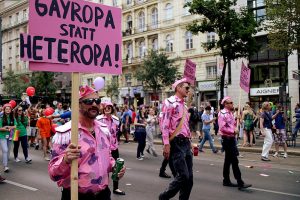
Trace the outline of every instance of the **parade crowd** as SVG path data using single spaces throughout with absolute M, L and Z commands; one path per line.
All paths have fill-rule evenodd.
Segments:
M 62 199 L 70 199 L 70 163 L 75 159 L 79 159 L 79 199 L 110 199 L 110 191 L 108 187 L 109 177 L 109 172 L 113 172 L 115 164 L 119 156 L 120 137 L 124 137 L 124 144 L 130 143 L 130 136 L 137 142 L 136 160 L 143 161 L 145 151 L 154 158 L 161 154 L 154 148 L 154 138 L 161 134 L 163 146 L 163 154 L 164 158 L 159 175 L 164 178 L 172 178 L 165 171 L 168 164 L 174 177 L 168 188 L 158 196 L 160 200 L 170 199 L 180 191 L 179 199 L 189 199 L 193 184 L 193 174 L 192 165 L 193 155 L 191 149 L 193 139 L 199 142 L 197 146 L 199 152 L 204 152 L 203 147 L 208 140 L 212 153 L 216 154 L 221 152 L 225 154 L 223 173 L 223 186 L 243 188 L 251 187 L 251 184 L 245 184 L 241 177 L 241 173 L 238 166 L 238 159 L 239 155 L 238 146 L 251 147 L 256 145 L 256 138 L 260 136 L 264 137 L 261 156 L 261 161 L 270 161 L 269 152 L 275 142 L 275 153 L 273 157 L 279 157 L 279 147 L 282 146 L 284 150 L 283 159 L 288 157 L 286 141 L 287 137 L 286 128 L 288 117 L 284 113 L 283 106 L 279 104 L 273 105 L 269 102 L 264 102 L 258 111 L 254 111 L 248 103 L 240 109 L 235 108 L 230 97 L 223 97 L 220 110 L 212 107 L 208 102 L 203 104 L 197 109 L 193 104 L 187 105 L 184 100 L 188 95 L 190 85 L 184 78 L 172 84 L 175 95 L 165 100 L 162 105 L 158 107 L 142 105 L 135 109 L 133 105 L 118 106 L 112 102 L 102 102 L 96 90 L 88 86 L 82 86 L 80 90 L 79 125 L 79 145 L 70 144 L 71 130 L 71 111 L 68 105 L 57 101 L 55 110 L 48 104 L 14 105 L 7 103 L 0 107 L 0 142 L 2 154 L 2 172 L 9 173 L 9 165 L 24 161 L 18 153 L 20 144 L 23 150 L 24 160 L 27 164 L 34 162 L 30 157 L 28 149 L 33 148 L 41 153 L 41 158 L 50 163 L 48 170 L 51 179 L 63 188 L 62 193 Z M 118 179 L 113 181 L 113 193 L 117 195 L 125 195 L 125 191 L 119 190 L 118 183 L 125 173 L 125 166 L 118 174 Z M 293 130 L 293 137 L 297 137 L 297 133 L 300 127 L 300 104 L 297 104 L 295 109 L 296 125 Z M 237 184 L 231 182 L 229 174 L 231 164 Z M 213 143 L 215 139 L 221 140 L 222 148 L 218 150 Z M 10 154 L 11 146 L 13 150 L 13 163 L 9 162 L 11 158 Z M 0 177 L 0 183 L 5 180 L 2 173 Z

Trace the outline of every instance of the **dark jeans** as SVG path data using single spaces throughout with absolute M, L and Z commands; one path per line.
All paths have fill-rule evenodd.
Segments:
M 137 152 L 137 158 L 142 157 L 140 156 L 144 154 L 144 150 L 146 145 L 146 130 L 136 130 L 135 135 L 136 139 L 138 143 Z
M 14 158 L 17 158 L 18 156 L 18 151 L 20 143 L 21 141 L 21 144 L 23 152 L 25 159 L 28 158 L 28 144 L 27 135 L 19 137 L 18 141 L 14 141 L 14 148 L 13 150 L 14 154 Z
M 112 150 L 111 152 L 112 156 L 116 161 L 118 157 L 119 159 L 119 152 L 117 148 L 116 150 Z M 117 181 L 113 181 L 113 190 L 114 190 L 118 189 L 118 179 Z
M 296 124 L 292 132 L 293 136 L 293 137 L 297 137 L 297 134 L 300 128 L 300 119 L 296 119 Z
M 191 144 L 189 139 L 187 138 L 183 138 L 175 137 L 173 141 L 170 142 L 171 149 L 170 150 L 170 162 L 174 168 L 175 177 L 173 181 L 169 184 L 169 186 L 167 190 L 161 194 L 161 198 L 164 200 L 168 200 L 175 196 L 179 191 L 179 200 L 188 200 L 193 186 L 193 156 L 191 150 Z
M 93 193 L 79 193 L 78 196 L 78 200 L 111 200 L 111 193 L 109 188 L 107 186 L 107 188 L 95 194 Z M 71 200 L 71 193 L 70 189 L 65 189 L 65 187 L 62 191 L 62 195 L 61 200 Z
M 166 168 L 169 163 L 169 166 L 173 176 L 175 177 L 176 175 L 173 165 L 173 163 L 168 160 L 164 158 L 164 159 L 161 166 L 160 170 L 160 174 L 166 173 L 165 172 Z
M 223 182 L 226 183 L 230 183 L 230 165 L 232 165 L 232 168 L 234 176 L 237 181 L 238 184 L 241 185 L 244 183 L 241 178 L 241 173 L 238 164 L 239 162 L 237 157 L 239 153 L 236 145 L 236 141 L 235 137 L 226 137 L 222 136 L 222 146 L 225 152 L 225 157 L 223 169 Z

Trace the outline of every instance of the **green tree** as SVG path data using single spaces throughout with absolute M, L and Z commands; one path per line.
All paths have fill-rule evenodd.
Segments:
M 224 65 L 220 79 L 220 84 L 221 100 L 224 96 L 224 89 L 225 73 L 228 64 L 229 84 L 231 80 L 231 68 L 230 64 L 232 60 L 251 56 L 253 53 L 259 51 L 254 36 L 257 32 L 258 23 L 255 20 L 252 12 L 246 8 L 241 8 L 238 12 L 235 8 L 237 0 L 194 0 L 191 2 L 186 3 L 185 7 L 189 7 L 189 12 L 192 14 L 202 15 L 200 19 L 195 21 L 187 26 L 187 30 L 191 31 L 193 34 L 215 32 L 218 36 L 217 40 L 204 43 L 201 44 L 207 52 L 214 49 L 219 49 L 224 61 Z
M 163 51 L 159 51 L 161 52 L 151 50 L 141 66 L 139 68 L 138 73 L 135 74 L 135 76 L 138 80 L 143 82 L 143 86 L 152 90 L 154 94 L 158 94 L 156 93 L 163 87 L 171 85 L 176 79 L 179 75 L 177 67 L 173 65 L 175 60 L 171 59 L 168 59 L 168 57 Z
M 31 79 L 31 84 L 34 88 L 35 87 L 36 92 L 36 96 L 46 96 L 52 98 L 56 97 L 55 96 L 55 93 L 57 89 L 57 86 L 54 81 L 55 77 L 54 78 L 55 73 L 51 72 L 33 72 Z
M 268 31 L 268 38 L 269 42 L 268 46 L 274 50 L 278 50 L 284 54 L 285 58 L 286 66 L 288 66 L 288 56 L 291 55 L 294 50 L 300 50 L 300 5 L 299 0 L 276 0 L 278 1 L 270 0 L 266 0 L 266 5 L 267 23 L 265 23 L 266 30 Z
M 119 86 L 118 81 L 117 81 L 113 79 L 106 87 L 106 95 L 112 99 L 113 102 L 113 97 L 118 96 L 119 94 Z
M 5 91 L 7 95 L 13 95 L 19 98 L 21 97 L 22 93 L 26 92 L 26 89 L 29 85 L 29 81 L 27 80 L 28 78 L 24 77 L 27 75 L 17 75 L 11 70 L 6 73 L 6 77 L 3 80 L 4 86 L 3 90 Z

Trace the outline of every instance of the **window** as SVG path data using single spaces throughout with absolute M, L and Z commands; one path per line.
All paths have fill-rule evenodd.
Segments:
M 139 48 L 138 46 L 139 50 L 138 52 L 139 54 L 139 58 L 143 58 L 144 57 L 146 53 L 146 49 L 144 41 L 140 41 L 142 42 L 139 42 Z
M 138 16 L 138 28 L 140 32 L 144 31 L 145 25 L 145 16 L 144 12 L 140 12 Z
M 192 33 L 189 31 L 188 30 L 185 34 L 185 39 L 186 49 L 192 49 L 193 47 L 193 42 Z
M 19 48 L 19 44 L 17 44 L 16 47 L 16 57 L 18 57 L 20 53 L 19 50 L 20 52 Z
M 257 21 L 263 21 L 266 17 L 265 0 L 248 0 L 248 8 L 252 9 L 254 14 L 254 18 L 255 17 Z
M 131 74 L 129 73 L 127 74 L 125 74 L 125 80 L 127 87 L 130 87 L 132 82 L 131 78 Z
M 19 12 L 17 12 L 16 15 L 16 23 L 18 23 L 19 19 Z
M 182 14 L 187 15 L 191 15 L 191 13 L 189 11 L 190 7 L 184 7 L 184 13 Z M 184 5 L 189 2 L 191 2 L 191 0 L 184 0 Z
M 9 64 L 9 71 L 12 71 L 12 64 Z
M 92 86 L 93 82 L 93 78 L 88 78 L 87 81 L 88 86 Z
M 127 46 L 127 58 L 130 59 L 133 57 L 133 50 L 132 43 L 128 43 Z
M 217 64 L 215 63 L 207 63 L 206 66 L 206 79 L 215 79 L 217 76 Z
M 20 71 L 21 70 L 20 67 L 19 61 L 17 61 L 16 64 L 16 71 Z
M 152 23 L 152 27 L 153 29 L 157 28 L 158 24 L 158 12 L 157 8 L 153 8 L 152 11 L 151 15 Z
M 27 19 L 27 10 L 25 8 L 23 11 L 23 19 Z
M 117 0 L 112 0 L 113 2 L 113 6 L 117 6 L 118 4 Z
M 130 5 L 132 2 L 132 0 L 127 0 L 127 5 Z
M 9 46 L 9 53 L 8 57 L 9 55 L 9 60 L 13 59 L 12 58 L 12 46 Z
M 173 18 L 173 8 L 171 4 L 169 3 L 168 3 L 165 8 L 165 15 L 166 13 L 165 18 L 167 20 L 169 20 Z
M 99 0 L 99 3 L 103 4 L 103 0 Z
M 215 42 L 215 33 L 213 32 L 209 32 L 211 33 L 207 33 L 207 43 L 214 42 Z
M 130 15 L 128 15 L 126 21 L 126 32 L 130 33 L 128 34 L 130 35 L 131 34 L 132 24 L 132 16 Z
M 12 16 L 9 16 L 9 25 L 12 25 Z
M 158 39 L 156 38 L 152 40 L 152 49 L 156 51 L 158 50 Z
M 112 81 L 113 83 L 117 83 L 118 85 L 119 81 L 119 77 L 117 76 L 112 76 Z
M 170 35 L 167 35 L 166 40 L 166 51 L 169 52 L 173 52 L 173 41 Z

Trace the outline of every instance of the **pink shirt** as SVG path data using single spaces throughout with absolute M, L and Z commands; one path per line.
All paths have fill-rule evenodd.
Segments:
M 183 112 L 186 112 L 185 118 L 181 129 L 176 135 L 180 135 L 184 137 L 191 138 L 191 133 L 189 129 L 189 123 L 188 125 L 189 118 L 189 114 L 186 106 L 185 105 L 184 100 L 179 98 L 175 95 L 176 96 L 172 96 L 164 101 L 162 108 L 161 118 L 160 121 L 160 125 L 162 133 L 163 143 L 165 144 L 169 144 L 169 138 L 179 124 L 181 119 L 183 116 Z
M 78 160 L 78 178 L 79 192 L 84 193 L 91 192 L 95 193 L 104 189 L 108 186 L 109 180 L 109 172 L 111 172 L 115 162 L 111 155 L 109 138 L 110 138 L 108 127 L 95 119 L 94 123 L 96 139 L 93 137 L 88 130 L 87 130 L 79 124 L 78 143 L 81 147 L 81 154 Z M 56 128 L 57 132 L 53 138 L 53 143 L 52 158 L 48 166 L 48 172 L 51 179 L 57 183 L 59 187 L 70 188 L 70 177 L 71 165 L 64 162 L 63 158 L 66 148 L 70 142 L 71 137 L 71 122 L 69 122 L 64 125 Z
M 231 137 L 235 137 L 235 133 L 236 123 L 233 113 L 225 108 L 218 113 L 218 122 L 220 135 L 225 136 Z
M 115 150 L 118 149 L 117 131 L 119 124 L 119 119 L 115 116 L 112 115 L 109 119 L 106 115 L 101 115 L 97 117 L 97 120 L 107 125 L 111 135 L 111 140 L 110 138 L 111 146 L 111 150 Z

